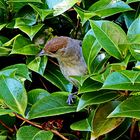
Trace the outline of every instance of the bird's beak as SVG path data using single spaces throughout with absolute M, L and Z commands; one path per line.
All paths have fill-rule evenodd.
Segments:
M 40 50 L 42 51 L 38 54 L 37 55 L 37 56 L 41 56 L 45 55 L 45 51 L 44 50 Z

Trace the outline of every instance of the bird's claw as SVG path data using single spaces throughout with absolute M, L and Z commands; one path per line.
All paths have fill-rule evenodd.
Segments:
M 77 97 L 74 95 L 78 93 L 70 93 L 68 96 L 67 102 L 69 106 L 70 105 L 73 103 L 74 103 L 74 99 Z

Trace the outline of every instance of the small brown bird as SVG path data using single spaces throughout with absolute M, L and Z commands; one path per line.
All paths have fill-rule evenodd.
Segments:
M 39 56 L 44 55 L 45 55 L 56 58 L 58 61 L 60 68 L 61 71 L 65 78 L 69 81 L 75 86 L 77 87 L 78 85 L 77 81 L 73 78 L 69 76 L 81 76 L 86 74 L 87 72 L 87 66 L 84 59 L 82 52 L 82 46 L 81 48 L 82 42 L 83 41 L 79 40 L 70 38 L 71 37 L 59 36 L 61 37 L 56 37 L 47 42 L 43 50 L 40 52 Z M 72 100 L 73 99 L 69 99 L 67 102 L 70 104 Z

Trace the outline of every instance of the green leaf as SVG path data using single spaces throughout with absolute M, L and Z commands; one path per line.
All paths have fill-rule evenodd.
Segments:
M 2 30 L 6 25 L 7 24 L 0 24 L 0 30 Z
M 139 28 L 140 20 L 140 16 L 136 19 L 135 19 L 133 23 L 132 23 L 128 29 L 127 35 L 130 36 L 128 35 L 133 35 L 140 34 L 140 26 Z
M 132 10 L 132 8 L 124 2 L 123 1 L 119 1 L 105 0 L 101 0 L 99 1 L 98 1 L 91 6 L 88 10 L 94 12 L 98 15 L 103 18 L 119 13 L 127 11 Z
M 39 25 L 30 26 L 24 25 L 22 26 L 18 26 L 18 28 L 29 36 L 32 41 L 33 38 L 36 34 L 43 26 L 45 24 L 37 24 Z
M 69 127 L 73 130 L 82 131 L 92 131 L 91 126 L 90 126 L 88 118 L 74 123 Z
M 67 91 L 71 92 L 72 88 L 73 87 L 71 83 L 68 82 L 60 71 L 60 68 L 59 70 L 58 66 L 50 64 L 49 65 L 48 64 L 46 68 L 46 72 L 43 76 L 43 77 L 57 87 L 63 91 Z
M 23 85 L 17 80 L 13 78 L 6 77 L 2 75 L 0 75 L 0 84 L 1 82 L 0 91 L 0 97 L 9 108 L 14 111 L 24 116 L 24 114 L 27 104 L 27 98 L 26 91 Z
M 33 140 L 46 140 L 47 137 L 47 140 L 52 140 L 53 136 L 53 133 L 50 131 L 46 131 L 42 130 L 44 131 L 39 131 L 33 138 Z
M 41 130 L 35 127 L 31 126 L 25 126 L 21 127 L 18 131 L 16 135 L 16 139 L 19 140 L 46 140 L 47 137 L 47 140 L 52 140 L 53 136 L 53 133 L 49 131 L 47 131 Z
M 96 111 L 95 114 L 93 121 L 93 134 L 92 132 L 91 136 L 93 139 L 98 138 L 98 137 L 111 131 L 117 127 L 122 123 L 124 119 L 120 118 L 107 118 L 107 117 L 114 109 L 118 104 L 120 102 L 113 101 L 115 102 L 109 102 L 105 104 L 99 106 Z
M 127 117 L 140 119 L 140 110 L 139 108 L 140 96 L 133 96 L 131 97 L 130 97 L 125 100 L 116 107 L 114 111 L 113 109 L 113 113 L 112 111 L 111 114 L 109 114 L 108 118 L 117 117 Z
M 128 119 L 126 119 L 122 122 L 123 123 L 119 125 L 121 126 L 119 126 L 115 129 L 106 135 L 106 139 L 104 140 L 111 140 L 109 139 L 117 140 L 122 136 L 123 136 L 124 133 L 127 132 L 127 131 L 130 127 L 131 123 L 130 119 L 126 118 Z
M 47 9 L 41 9 L 32 4 L 29 4 L 39 15 L 42 21 L 44 21 L 47 16 L 53 13 L 53 10 Z
M 78 2 L 80 2 L 80 0 L 57 0 L 49 1 L 51 0 L 46 0 L 49 7 L 49 8 L 54 10 L 54 16 L 55 16 L 59 15 L 63 13 L 72 7 L 74 7 L 72 6 Z
M 23 77 L 24 78 L 30 81 L 31 81 L 31 79 L 29 75 L 30 74 L 28 69 L 26 65 L 24 64 L 14 64 L 16 65 L 12 65 L 7 67 L 1 70 L 15 69 L 16 69 L 15 75 L 19 77 L 20 79 L 24 81 Z
M 41 56 L 43 57 L 37 57 L 32 61 L 28 64 L 28 68 L 33 71 L 39 73 L 41 75 L 43 75 L 47 64 L 48 58 L 45 56 Z
M 31 26 L 35 24 L 36 22 L 36 21 L 35 17 L 31 17 L 31 14 L 30 17 L 25 18 L 27 17 L 19 17 L 15 19 L 15 23 L 14 28 L 19 28 L 21 26 Z
M 139 2 L 140 0 L 127 0 L 126 3 L 128 3 Z
M 97 41 L 94 35 L 92 30 L 89 30 L 86 34 L 83 40 L 82 50 L 85 60 L 86 61 L 89 73 L 92 73 L 94 68 L 93 67 L 92 65 L 94 60 L 99 52 L 100 52 L 101 48 L 101 47 Z
M 126 36 L 123 30 L 117 25 L 112 22 L 106 21 L 90 21 L 91 26 L 93 31 L 94 31 L 96 38 L 101 46 L 102 46 L 103 49 L 112 56 L 116 58 L 121 60 L 123 56 L 123 52 L 121 52 L 121 48 L 118 47 L 118 44 L 122 44 L 126 43 Z M 122 35 L 121 37 L 119 36 Z M 102 33 L 102 37 L 101 35 Z M 123 35 L 123 39 L 122 37 Z
M 43 89 L 34 89 L 28 92 L 28 102 L 31 104 L 33 104 L 45 97 L 48 96 L 50 96 L 50 93 L 47 91 Z
M 114 72 L 108 76 L 103 85 L 102 89 L 106 89 L 121 90 L 125 90 L 136 91 L 140 90 L 140 85 L 139 87 L 140 81 L 140 73 L 136 71 L 124 70 L 119 72 Z
M 102 83 L 95 81 L 89 78 L 86 80 L 85 81 L 82 86 L 78 89 L 78 92 L 79 94 L 88 92 L 97 91 L 102 87 Z
M 10 2 L 26 2 L 24 3 L 33 2 L 42 3 L 42 1 L 40 0 L 7 0 Z
M 0 139 L 2 140 L 6 140 L 7 138 L 7 136 L 0 136 Z
M 0 75 L 5 75 L 3 76 L 14 78 L 15 77 L 16 69 L 4 69 L 0 71 Z
M 77 111 L 78 111 L 86 107 L 87 106 L 95 104 L 99 104 L 107 102 L 114 99 L 118 97 L 118 95 L 116 91 L 110 91 L 105 90 L 101 91 L 98 91 L 86 93 L 82 95 L 80 99 L 77 107 Z
M 13 111 L 9 109 L 4 109 L 0 108 L 0 116 L 10 114 L 14 113 L 13 112 Z
M 0 56 L 8 56 L 10 53 L 11 49 L 3 47 L 0 47 Z
M 9 42 L 6 43 L 6 45 L 12 43 L 13 41 L 13 47 L 11 53 L 11 54 L 15 54 L 30 55 L 34 55 L 38 54 L 39 50 L 39 49 L 35 44 L 31 44 L 31 42 L 24 37 L 20 35 L 18 36 Z
M 5 10 L 6 9 L 6 5 L 4 0 L 1 0 L 0 3 L 0 8 Z
M 68 97 L 68 93 L 62 92 L 59 92 L 52 94 L 49 96 L 43 98 L 34 104 L 31 108 L 29 112 L 28 117 L 30 119 L 36 118 L 49 116 L 53 116 L 57 115 L 64 114 L 72 112 L 75 112 L 76 110 L 76 105 L 73 105 L 71 106 L 66 103 Z

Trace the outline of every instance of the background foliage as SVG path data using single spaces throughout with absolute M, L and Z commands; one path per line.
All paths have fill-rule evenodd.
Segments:
M 132 139 L 138 139 L 139 135 L 140 104 L 140 95 L 139 97 L 140 84 L 140 18 L 139 14 L 140 0 L 129 0 L 125 1 L 119 0 L 96 0 L 94 1 L 86 0 L 0 0 L 0 89 L 0 140 L 10 140 L 47 140 L 65 139 L 80 140 L 89 140 L 93 139 L 114 140 L 121 139 L 125 140 Z M 72 90 L 72 86 L 62 75 L 55 59 L 49 58 L 47 56 L 39 57 L 37 55 L 44 46 L 45 42 L 57 35 L 68 36 L 83 40 L 82 48 L 84 57 L 88 67 L 88 75 L 81 77 L 73 77 L 79 82 L 78 95 L 74 104 L 68 105 L 66 102 L 68 95 Z

